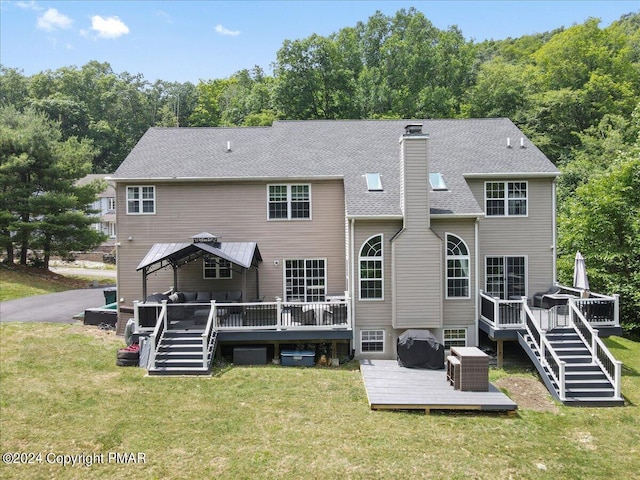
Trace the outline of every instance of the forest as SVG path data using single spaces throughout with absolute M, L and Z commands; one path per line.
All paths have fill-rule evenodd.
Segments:
M 244 69 L 227 78 L 202 80 L 197 85 L 160 80 L 150 83 L 140 73 L 114 72 L 109 64 L 92 61 L 80 67 L 69 66 L 28 76 L 11 66 L 0 66 L 0 245 L 12 259 L 14 247 L 46 247 L 49 253 L 60 253 L 71 247 L 100 241 L 86 234 L 80 218 L 73 215 L 99 185 L 75 187 L 73 181 L 88 173 L 112 173 L 149 127 L 266 126 L 279 119 L 438 118 L 507 117 L 514 121 L 563 173 L 558 182 L 559 281 L 570 284 L 576 249 L 585 255 L 593 291 L 621 294 L 621 315 L 628 331 L 640 332 L 640 12 L 629 13 L 605 27 L 598 19 L 533 35 L 480 42 L 468 41 L 457 27 L 439 30 L 421 13 L 413 8 L 388 16 L 376 11 L 370 18 L 325 37 L 314 34 L 306 38 L 284 41 L 268 74 L 261 66 Z M 47 192 L 34 198 L 33 191 Z M 65 225 L 74 224 L 71 235 Z

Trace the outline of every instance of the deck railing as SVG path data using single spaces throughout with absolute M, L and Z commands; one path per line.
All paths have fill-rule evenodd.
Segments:
M 214 328 L 216 309 L 216 300 L 211 300 L 211 308 L 208 317 L 204 333 L 201 336 L 202 341 L 203 363 L 203 368 L 208 370 L 215 345 L 215 341 L 217 337 L 217 333 Z
M 520 329 L 524 328 L 523 315 L 523 306 L 526 305 L 526 298 L 522 298 L 514 300 L 503 300 L 496 297 L 492 297 L 480 290 L 481 310 L 481 315 L 483 319 L 497 329 Z
M 598 333 L 586 319 L 580 308 L 578 300 L 571 299 L 569 302 L 569 310 L 570 320 L 582 338 L 590 352 L 592 359 L 592 363 L 598 363 L 603 369 L 605 374 L 612 383 L 614 387 L 614 394 L 616 398 L 620 398 L 621 392 L 621 380 L 622 362 L 617 361 L 599 337 Z
M 164 316 L 164 329 L 181 329 L 185 322 L 203 326 L 207 335 L 207 342 L 212 342 L 213 330 L 324 330 L 351 329 L 352 325 L 348 297 L 343 300 L 334 300 L 322 302 L 284 302 L 278 299 L 274 302 L 228 303 L 220 303 L 213 301 L 209 303 L 162 304 L 134 302 L 134 315 L 137 331 L 148 331 L 157 327 L 160 315 Z
M 150 336 L 150 343 L 149 361 L 148 365 L 155 367 L 155 361 L 163 333 L 167 330 L 168 324 L 168 316 L 167 303 L 165 300 L 160 306 L 158 317 L 153 331 Z M 137 319 L 139 311 L 138 309 L 139 305 L 135 304 L 136 309 L 135 313 Z
M 523 306 L 523 310 L 525 318 L 525 328 L 538 352 L 542 365 L 547 367 L 553 379 L 556 383 L 558 390 L 558 395 L 561 401 L 564 401 L 566 397 L 565 382 L 565 369 L 566 363 L 559 358 L 549 343 L 546 337 L 535 320 L 531 311 L 525 302 Z
M 619 326 L 619 295 L 615 294 L 610 296 L 582 290 L 562 285 L 558 285 L 562 292 L 574 295 L 576 304 L 588 323 L 595 326 Z

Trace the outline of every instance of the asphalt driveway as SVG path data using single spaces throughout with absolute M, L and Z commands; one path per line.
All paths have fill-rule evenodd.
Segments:
M 75 323 L 73 316 L 88 308 L 101 306 L 105 304 L 103 288 L 91 288 L 93 289 L 70 290 L 64 292 L 32 296 L 0 303 L 0 322 L 41 322 L 64 323 Z

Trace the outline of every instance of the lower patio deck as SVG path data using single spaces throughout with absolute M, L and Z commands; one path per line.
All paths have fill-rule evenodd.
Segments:
M 432 410 L 469 410 L 514 412 L 517 408 L 517 404 L 490 383 L 488 392 L 479 392 L 455 390 L 447 380 L 446 370 L 411 369 L 399 366 L 396 360 L 361 360 L 360 368 L 367 393 L 369 403 L 371 410 L 422 410 L 428 413 Z

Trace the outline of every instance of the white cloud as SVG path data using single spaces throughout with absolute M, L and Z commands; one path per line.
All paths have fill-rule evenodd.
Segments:
M 97 31 L 97 37 L 100 38 L 114 39 L 129 33 L 129 29 L 126 24 L 119 19 L 119 17 L 115 16 L 104 18 L 98 15 L 96 15 L 90 18 L 92 23 L 91 30 Z
M 42 11 L 43 9 L 42 7 L 38 6 L 35 0 L 32 0 L 28 1 L 20 1 L 16 2 L 16 6 L 23 9 L 27 9 L 37 11 Z
M 224 27 L 220 24 L 216 25 L 215 30 L 218 34 L 226 36 L 238 36 L 241 32 L 238 30 L 233 31 L 228 29 Z
M 37 22 L 37 28 L 47 31 L 52 31 L 60 29 L 67 29 L 71 27 L 73 22 L 70 18 L 59 12 L 54 8 L 49 8 L 44 14 L 38 17 Z
M 165 20 L 167 24 L 172 24 L 173 22 L 172 18 L 168 13 L 161 10 L 160 10 L 156 12 L 156 16 L 161 18 Z

